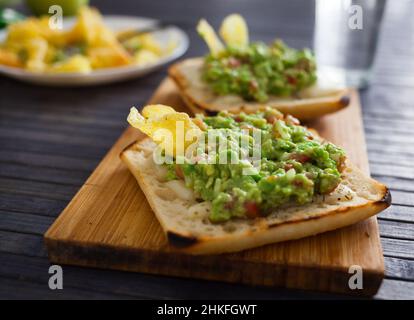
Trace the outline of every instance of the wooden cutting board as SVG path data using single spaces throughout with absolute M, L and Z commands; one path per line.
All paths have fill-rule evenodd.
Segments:
M 122 135 L 65 209 L 45 234 L 45 240 L 50 260 L 54 263 L 123 270 L 184 277 L 190 277 L 255 285 L 278 286 L 294 288 L 369 295 L 375 294 L 382 280 L 384 272 L 384 264 L 376 218 L 374 217 L 355 225 L 319 235 L 299 240 L 270 245 L 238 253 L 209 256 L 193 256 L 174 252 L 168 245 L 161 228 L 136 181 L 119 157 L 120 152 L 128 145 L 140 137 L 138 130 L 129 128 Z M 333 115 L 326 116 L 308 125 L 317 129 L 323 137 L 345 148 L 350 159 L 363 170 L 368 173 L 368 163 L 359 101 L 357 93 L 353 91 L 350 107 Z M 172 81 L 164 80 L 150 101 L 154 103 L 161 103 L 173 106 L 179 110 L 186 110 Z M 350 276 L 349 267 L 353 265 L 360 265 L 363 271 L 363 290 L 350 290 L 348 284 Z

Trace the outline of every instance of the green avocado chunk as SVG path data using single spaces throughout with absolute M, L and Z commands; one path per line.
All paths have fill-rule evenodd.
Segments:
M 227 47 L 217 55 L 207 55 L 205 58 L 202 78 L 212 89 L 216 94 L 221 95 L 233 94 L 238 95 L 248 101 L 266 102 L 270 95 L 281 96 L 292 96 L 300 90 L 310 86 L 316 82 L 316 65 L 314 56 L 309 49 L 297 50 L 288 47 L 282 41 L 278 40 L 269 45 L 262 43 L 252 43 L 245 47 Z
M 321 141 L 305 127 L 299 125 L 297 120 L 290 116 L 285 116 L 275 109 L 268 108 L 253 114 L 219 112 L 216 116 L 198 117 L 204 122 L 206 129 L 196 144 L 192 153 L 181 163 L 166 164 L 168 171 L 168 179 L 184 179 L 186 186 L 192 189 L 198 198 L 212 202 L 212 210 L 208 218 L 213 222 L 223 222 L 235 218 L 253 218 L 267 215 L 280 206 L 288 204 L 303 205 L 311 202 L 314 196 L 331 193 L 341 181 L 340 171 L 344 164 L 345 154 L 342 149 L 332 144 Z

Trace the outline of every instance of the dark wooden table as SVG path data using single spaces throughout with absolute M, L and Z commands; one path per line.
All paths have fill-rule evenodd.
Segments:
M 298 291 L 225 284 L 213 282 L 64 266 L 64 289 L 52 291 L 48 287 L 48 261 L 43 243 L 43 234 L 70 200 L 126 126 L 125 118 L 131 105 L 142 106 L 166 74 L 164 69 L 145 78 L 107 86 L 71 89 L 37 87 L 0 77 L 0 298 L 103 298 L 107 299 L 140 298 L 235 298 L 258 299 L 295 298 L 329 298 L 338 296 Z M 414 50 L 413 25 L 414 1 L 393 1 L 392 6 L 387 6 L 371 87 L 361 93 L 367 142 L 372 175 L 392 188 L 393 206 L 378 216 L 386 267 L 386 277 L 376 298 L 394 299 L 414 297 L 414 145 Z M 192 1 L 188 0 L 172 1 L 116 1 L 91 1 L 106 14 L 122 14 L 154 17 L 179 26 L 186 30 L 191 38 L 191 47 L 186 56 L 201 55 L 206 49 L 193 29 L 198 19 L 204 16 L 216 26 L 227 13 L 239 12 L 247 18 L 253 39 L 270 40 L 277 35 L 294 47 L 312 46 L 314 7 L 313 1 L 257 1 L 237 0 Z

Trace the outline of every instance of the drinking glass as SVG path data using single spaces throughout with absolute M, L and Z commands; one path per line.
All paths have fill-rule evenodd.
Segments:
M 379 31 L 386 0 L 316 0 L 314 44 L 314 48 L 319 69 L 322 74 L 326 74 L 337 82 L 351 87 L 362 88 L 366 87 L 369 82 L 376 49 Z

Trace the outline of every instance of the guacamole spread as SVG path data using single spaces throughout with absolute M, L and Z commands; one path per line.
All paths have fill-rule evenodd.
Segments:
M 342 149 L 330 143 L 322 142 L 304 127 L 299 125 L 298 120 L 290 116 L 285 116 L 275 109 L 268 108 L 254 114 L 233 114 L 221 112 L 215 116 L 199 117 L 200 125 L 203 130 L 202 138 L 207 138 L 203 141 L 219 138 L 225 139 L 226 144 L 221 144 L 217 152 L 213 152 L 209 144 L 198 142 L 191 156 L 186 158 L 180 165 L 178 161 L 166 165 L 168 169 L 168 179 L 183 179 L 187 187 L 191 188 L 199 199 L 212 202 L 212 210 L 208 218 L 213 222 L 223 222 L 233 218 L 253 218 L 267 215 L 280 206 L 292 204 L 301 205 L 311 202 L 314 196 L 331 193 L 341 181 L 341 171 L 344 165 L 345 155 Z M 259 151 L 259 163 L 255 165 L 252 155 L 255 151 Z M 220 163 L 223 158 L 229 160 L 225 163 Z
M 245 46 L 239 46 L 235 47 L 229 46 L 217 54 L 208 54 L 205 59 L 202 77 L 209 85 L 216 94 L 221 95 L 234 94 L 243 97 L 245 100 L 263 102 L 268 101 L 269 95 L 282 96 L 292 96 L 300 90 L 312 85 L 316 82 L 316 66 L 314 57 L 310 50 L 306 49 L 300 50 L 296 50 L 285 45 L 282 41 L 278 40 L 269 45 L 262 43 L 252 43 Z

